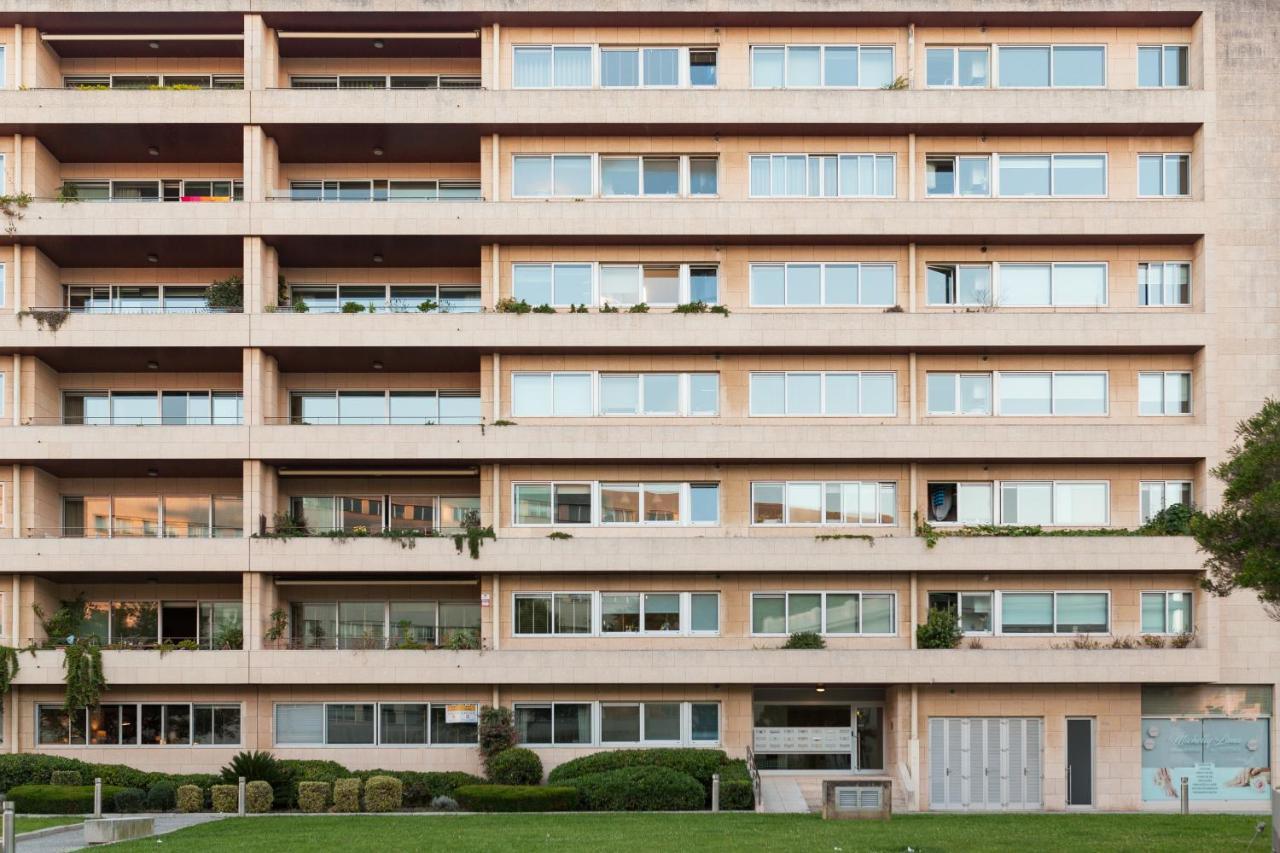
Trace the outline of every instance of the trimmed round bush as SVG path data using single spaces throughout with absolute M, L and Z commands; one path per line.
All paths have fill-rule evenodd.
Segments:
M 307 760 L 286 759 L 278 761 L 280 765 L 288 771 L 291 780 L 283 792 L 289 804 L 296 805 L 298 801 L 300 783 L 306 781 L 323 782 L 331 784 L 339 779 L 351 777 L 352 772 L 338 762 L 327 760 Z
M 455 791 L 456 800 L 463 810 L 479 812 L 554 812 L 575 810 L 579 794 L 575 788 L 562 786 L 490 785 L 462 786 Z
M 166 781 L 160 781 L 152 784 L 147 791 L 146 799 L 147 809 L 154 811 L 172 811 L 176 805 L 176 787 L 173 783 Z
M 537 785 L 542 782 L 543 770 L 541 761 L 537 754 L 527 748 L 515 747 L 503 751 L 491 757 L 488 763 L 489 780 L 494 784 L 505 785 Z
M 298 783 L 297 803 L 300 810 L 309 813 L 318 813 L 326 811 L 329 806 L 330 794 L 330 783 L 319 781 L 307 781 Z
M 578 791 L 580 809 L 588 811 L 683 811 L 704 809 L 706 801 L 706 791 L 698 781 L 688 774 L 668 768 L 653 766 L 628 767 L 579 777 L 566 782 Z
M 204 807 L 204 793 L 199 786 L 187 784 L 177 788 L 175 796 L 177 808 L 184 813 L 194 813 L 202 811 Z
M 237 813 L 239 796 L 238 785 L 218 784 L 211 787 L 211 798 L 213 810 L 220 813 Z
M 50 772 L 50 783 L 54 785 L 59 785 L 78 786 L 82 785 L 82 774 L 77 770 L 55 770 Z
M 657 748 L 607 751 L 598 752 L 571 760 L 552 769 L 548 778 L 548 784 L 562 783 L 577 777 L 628 767 L 643 766 L 655 766 L 664 767 L 688 774 L 709 790 L 713 773 L 720 772 L 728 757 L 722 750 L 694 748 Z
M 38 784 L 31 784 L 11 787 L 5 793 L 6 798 L 14 803 L 16 812 L 24 814 L 87 814 L 93 811 L 94 790 L 92 786 L 77 786 Z M 103 785 L 103 803 L 111 803 L 122 788 Z
M 247 782 L 245 795 L 246 803 L 246 811 L 250 813 L 265 813 L 271 810 L 275 796 L 272 787 L 268 782 L 261 780 Z
M 360 811 L 360 800 L 362 781 L 358 776 L 336 780 L 333 785 L 333 811 L 338 812 L 355 813 Z
M 115 812 L 124 813 L 142 812 L 146 807 L 146 792 L 140 788 L 124 788 L 116 793 L 112 800 Z
M 369 812 L 387 812 L 399 810 L 402 806 L 403 798 L 403 783 L 395 777 L 384 775 L 370 776 L 365 783 L 364 802 L 365 810 Z

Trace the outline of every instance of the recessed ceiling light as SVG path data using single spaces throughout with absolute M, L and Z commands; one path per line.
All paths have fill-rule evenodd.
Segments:
M 824 693 L 826 688 L 820 685 L 815 688 L 815 692 L 820 693 Z
M 385 367 L 382 361 L 376 361 L 376 360 L 372 362 L 372 368 L 375 370 L 381 370 Z
M 372 256 L 373 263 L 378 264 L 383 263 L 384 259 L 383 254 L 377 253 Z
M 372 154 L 377 157 L 380 157 L 384 155 L 384 149 L 381 147 L 374 147 L 372 150 Z
M 148 146 L 147 152 L 150 156 L 155 157 L 159 156 L 160 152 L 159 148 L 155 146 Z
M 159 259 L 158 254 L 150 253 L 146 255 L 146 259 L 148 263 L 154 264 L 158 263 Z
M 160 45 L 157 41 L 153 41 L 148 43 L 148 47 L 153 50 L 159 49 Z
M 159 366 L 158 362 L 153 360 L 149 360 L 146 364 L 147 369 L 152 370 L 158 370 Z
M 148 468 L 146 472 L 148 477 L 158 477 L 159 473 L 157 468 Z
M 374 40 L 372 44 L 374 48 L 378 49 L 382 49 L 385 45 L 384 41 L 380 40 Z

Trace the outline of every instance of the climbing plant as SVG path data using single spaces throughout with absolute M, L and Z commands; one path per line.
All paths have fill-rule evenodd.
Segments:
M 19 670 L 18 651 L 11 647 L 0 645 L 0 695 L 7 694 L 14 678 Z
M 108 688 L 103 671 L 100 647 L 95 643 L 80 641 L 66 647 L 64 651 L 64 670 L 65 690 L 64 709 L 70 713 L 82 707 L 92 708 L 98 706 L 102 693 Z

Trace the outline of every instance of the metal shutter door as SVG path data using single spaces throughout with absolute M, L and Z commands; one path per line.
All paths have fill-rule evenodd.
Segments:
M 1025 795 L 1022 802 L 1024 808 L 1037 809 L 1042 807 L 1042 721 L 1038 719 L 1026 719 L 1025 724 L 1026 739 L 1024 768 L 1025 786 Z
M 929 796 L 931 809 L 942 809 L 948 807 L 947 790 L 946 736 L 945 738 L 946 722 L 943 718 L 930 718 L 929 723 L 929 740 L 928 744 L 930 783 Z

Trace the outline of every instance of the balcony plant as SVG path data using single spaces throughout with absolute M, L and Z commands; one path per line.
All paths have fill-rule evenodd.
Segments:
M 570 306 L 569 313 L 584 314 L 590 313 L 589 312 L 586 304 L 571 304 Z
M 108 686 L 104 675 L 100 648 L 96 643 L 85 640 L 81 640 L 65 647 L 63 660 L 65 689 L 64 708 L 69 714 L 82 707 L 93 708 L 98 706 L 101 696 Z
M 23 192 L 14 194 L 0 195 L 0 214 L 6 218 L 5 233 L 13 237 L 17 232 L 17 223 L 25 217 L 24 211 L 33 201 L 31 194 Z
M 243 629 L 238 625 L 225 627 L 214 637 L 213 646 L 219 650 L 243 650 Z
M 17 649 L 7 646 L 0 645 L 0 696 L 7 694 L 20 668 Z
M 916 627 L 917 647 L 921 649 L 956 649 L 961 643 L 963 635 L 956 612 L 949 608 L 931 608 L 928 613 L 925 622 Z
M 462 629 L 453 632 L 445 642 L 445 648 L 451 651 L 479 650 L 481 646 L 478 634 L 474 629 Z
M 71 600 L 62 600 L 54 611 L 48 615 L 39 603 L 32 603 L 32 610 L 46 636 L 46 647 L 74 643 L 86 617 L 86 599 L 81 595 Z
M 631 306 L 627 309 L 627 313 L 649 313 L 649 307 L 646 303 L 642 303 L 638 303 Z
M 605 303 L 600 306 L 597 313 L 606 314 L 620 313 L 618 306 L 610 303 Z
M 457 553 L 462 554 L 464 543 L 472 559 L 479 559 L 480 550 L 485 539 L 496 540 L 496 535 L 493 526 L 481 527 L 479 513 L 475 510 L 468 510 L 464 516 L 463 525 L 463 532 L 452 536 Z
M 532 309 L 532 313 L 547 314 L 553 314 L 557 313 L 556 309 L 552 306 L 544 303 Z
M 36 321 L 38 329 L 43 330 L 47 329 L 53 332 L 57 332 L 70 316 L 70 311 L 59 309 L 38 309 L 36 310 L 19 310 L 15 316 L 20 322 L 26 317 L 31 317 Z
M 511 297 L 505 297 L 498 300 L 495 306 L 495 310 L 500 313 L 528 314 L 533 310 L 531 305 L 525 300 L 516 300 Z
M 680 314 L 693 314 L 716 313 L 727 317 L 730 313 L 728 307 L 723 305 L 712 305 L 700 300 L 696 300 L 689 303 L 683 303 L 678 305 L 673 309 L 673 313 Z
M 206 290 L 204 295 L 206 307 L 213 309 L 219 309 L 236 312 L 243 310 L 243 303 L 244 289 L 242 275 L 234 274 L 226 278 L 212 282 Z
M 424 313 L 434 312 L 440 307 L 439 302 L 432 300 L 425 300 L 417 305 L 417 311 Z
M 366 312 L 366 307 L 364 304 L 352 301 L 349 301 L 342 304 L 339 311 L 344 314 L 351 314 Z
M 825 640 L 819 633 L 811 631 L 799 631 L 792 633 L 782 647 L 784 649 L 794 649 L 813 650 L 826 648 Z
M 271 643 L 277 643 L 284 639 L 288 631 L 288 613 L 282 608 L 276 608 L 269 616 L 268 624 L 263 635 L 264 640 Z
M 56 195 L 55 200 L 61 204 L 78 203 L 81 201 L 78 194 L 78 187 L 73 184 L 64 184 L 60 185 Z

